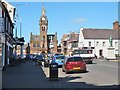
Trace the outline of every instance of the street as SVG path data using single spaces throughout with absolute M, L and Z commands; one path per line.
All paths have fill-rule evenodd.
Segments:
M 49 81 L 49 68 L 48 68 L 41 66 L 35 66 L 33 61 L 27 61 L 27 63 L 23 63 L 19 66 L 15 67 L 11 67 L 7 69 L 7 70 L 3 72 L 3 78 L 2 82 L 3 88 L 91 88 L 112 87 L 117 87 L 118 85 L 118 67 L 118 61 L 109 61 L 99 60 L 95 60 L 93 64 L 87 64 L 87 71 L 89 72 L 83 73 L 74 73 L 66 74 L 61 70 L 63 69 L 59 68 L 59 80 L 57 81 Z

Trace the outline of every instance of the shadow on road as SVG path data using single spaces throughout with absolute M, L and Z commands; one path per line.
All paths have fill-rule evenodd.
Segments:
M 82 77 L 75 76 L 74 78 L 72 75 L 72 78 L 70 75 L 65 77 L 59 77 L 57 82 L 57 80 L 55 81 L 49 81 L 49 78 L 46 79 L 52 84 L 54 84 L 55 87 L 51 87 L 54 88 L 71 88 L 72 90 L 72 88 L 76 89 L 81 88 L 111 88 L 118 89 L 119 87 L 119 85 L 109 85 L 99 86 L 92 84 L 91 84 L 84 82 L 74 81 L 77 79 L 81 79 Z

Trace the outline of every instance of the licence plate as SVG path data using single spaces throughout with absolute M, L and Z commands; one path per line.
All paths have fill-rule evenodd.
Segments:
M 72 68 L 75 69 L 80 69 L 80 67 L 75 67 L 77 68 Z

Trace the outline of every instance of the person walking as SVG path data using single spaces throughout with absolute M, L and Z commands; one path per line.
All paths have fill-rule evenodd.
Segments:
M 21 55 L 18 55 L 17 62 L 18 66 L 20 66 L 21 62 L 21 60 L 19 59 L 21 59 L 20 56 Z

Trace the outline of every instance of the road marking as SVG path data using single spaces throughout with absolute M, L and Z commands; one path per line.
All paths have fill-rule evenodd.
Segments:
M 98 64 L 98 65 L 110 67 L 114 68 L 118 68 L 116 69 L 120 68 L 117 64 L 117 66 L 113 66 L 108 64 L 104 65 L 105 64 Z
M 100 61 L 109 61 L 116 62 L 120 62 L 120 60 L 97 60 Z
M 120 62 L 120 60 L 108 60 L 111 61 L 116 62 Z

